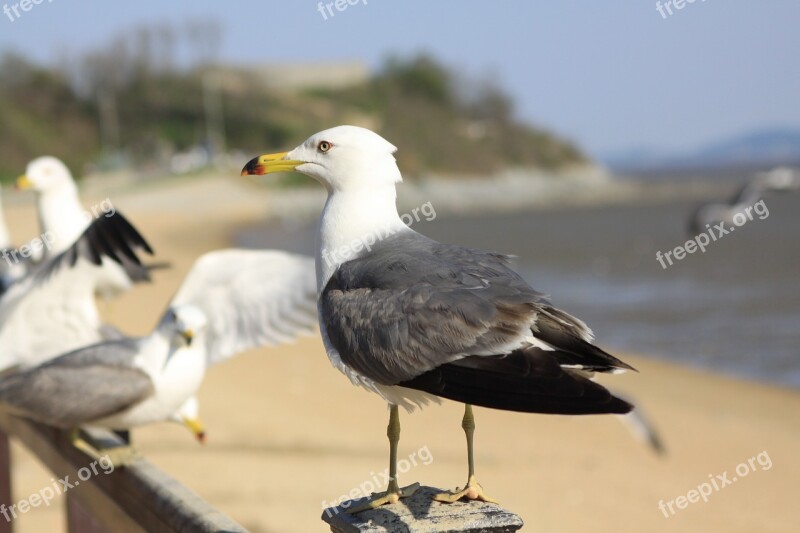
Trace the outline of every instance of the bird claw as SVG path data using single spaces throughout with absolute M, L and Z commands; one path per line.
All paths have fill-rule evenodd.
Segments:
M 72 445 L 97 461 L 108 461 L 116 468 L 125 467 L 134 461 L 139 455 L 137 451 L 131 446 L 121 446 L 109 448 L 98 449 L 88 442 L 79 436 L 78 431 L 73 431 L 71 438 Z
M 420 483 L 415 483 L 406 487 L 400 488 L 393 490 L 391 488 L 385 492 L 375 493 L 365 502 L 346 510 L 346 514 L 355 514 L 364 511 L 378 508 L 384 505 L 390 505 L 398 502 L 400 499 L 412 496 L 420 487 Z
M 128 466 L 140 456 L 137 450 L 130 446 L 122 446 L 113 448 L 98 450 L 98 453 L 107 460 L 116 468 L 122 468 Z
M 444 503 L 453 503 L 462 499 L 463 498 L 470 500 L 477 500 L 497 504 L 500 502 L 486 495 L 481 485 L 476 481 L 474 477 L 470 477 L 469 481 L 463 490 L 456 489 L 455 491 L 442 493 L 435 495 L 433 500 Z

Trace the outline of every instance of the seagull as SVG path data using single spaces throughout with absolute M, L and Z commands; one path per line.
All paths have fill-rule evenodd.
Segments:
M 134 456 L 132 449 L 98 450 L 81 438 L 78 430 L 81 425 L 120 430 L 165 420 L 174 420 L 182 409 L 191 409 L 192 396 L 201 383 L 205 368 L 205 356 L 202 345 L 207 319 L 200 309 L 189 305 L 168 309 L 151 335 L 140 338 L 128 338 L 91 345 L 60 356 L 32 369 L 12 374 L 0 381 L 0 407 L 13 414 L 55 427 L 71 431 L 70 439 L 74 445 L 95 459 L 108 455 L 116 466 L 122 466 Z
M 689 228 L 691 235 L 696 235 L 704 231 L 708 226 L 722 222 L 733 224 L 734 217 L 740 213 L 744 214 L 747 209 L 752 207 L 765 193 L 770 191 L 783 192 L 795 190 L 800 190 L 800 172 L 787 167 L 779 167 L 769 171 L 760 172 L 741 186 L 730 200 L 726 202 L 709 202 L 701 205 L 691 214 Z
M 94 298 L 98 278 L 94 273 L 111 262 L 118 266 L 127 278 L 138 282 L 150 280 L 149 269 L 141 263 L 136 253 L 142 251 L 152 255 L 153 249 L 119 211 L 111 217 L 102 217 L 95 219 L 71 247 L 40 264 L 25 277 L 16 282 L 0 300 L 0 373 L 12 368 L 25 369 L 77 348 L 102 341 L 122 337 L 121 333 L 101 322 Z
M 0 259 L 0 294 L 0 298 L 9 289 L 12 284 L 25 275 L 28 269 L 29 264 L 27 260 L 19 254 L 15 254 L 15 248 L 11 240 L 9 231 L 3 214 L 2 203 L 0 198 Z
M 56 157 L 44 156 L 33 160 L 27 165 L 25 174 L 18 178 L 16 184 L 18 189 L 23 190 L 31 189 L 37 193 L 38 212 L 42 239 L 46 239 L 47 246 L 42 249 L 44 258 L 57 254 L 68 248 L 79 237 L 94 218 L 111 217 L 116 210 L 109 199 L 89 210 L 84 209 L 78 194 L 78 188 L 67 166 Z M 105 298 L 115 297 L 131 288 L 133 282 L 119 266 L 112 261 L 106 261 L 101 269 L 94 269 L 93 274 L 97 279 L 95 292 Z
M 400 432 L 399 405 L 409 411 L 444 398 L 466 404 L 462 424 L 467 440 L 468 475 L 465 489 L 437 495 L 438 501 L 453 502 L 463 498 L 491 501 L 475 477 L 473 454 L 474 418 L 472 405 L 511 411 L 552 414 L 625 414 L 634 407 L 590 379 L 594 372 L 615 373 L 634 368 L 594 345 L 592 331 L 580 320 L 551 305 L 544 295 L 531 288 L 510 266 L 510 256 L 437 242 L 412 230 L 403 223 L 396 209 L 396 185 L 403 180 L 393 155 L 397 148 L 373 131 L 353 126 L 340 126 L 315 134 L 292 151 L 255 157 L 241 170 L 244 176 L 296 170 L 322 183 L 328 194 L 317 231 L 316 268 L 320 330 L 329 360 L 354 383 L 381 396 L 389 405 L 390 480 L 387 490 L 350 509 L 351 513 L 397 501 L 413 493 L 420 486 L 398 487 L 396 461 Z
M 227 249 L 209 252 L 198 259 L 174 296 L 157 327 L 149 337 L 126 338 L 98 343 L 58 357 L 29 370 L 13 374 L 14 381 L 0 381 L 0 402 L 18 414 L 52 426 L 71 430 L 84 425 L 122 431 L 143 425 L 167 421 L 178 422 L 188 427 L 202 443 L 205 438 L 205 429 L 199 418 L 196 394 L 208 367 L 251 348 L 289 342 L 301 335 L 314 333 L 316 324 L 316 283 L 313 259 L 280 251 Z M 72 442 L 92 457 L 108 453 L 94 449 L 73 431 Z M 134 454 L 131 449 L 116 452 L 119 464 L 124 464 Z M 53 408 L 54 396 L 63 398 L 60 409 Z M 92 390 L 84 398 L 80 391 L 85 388 Z

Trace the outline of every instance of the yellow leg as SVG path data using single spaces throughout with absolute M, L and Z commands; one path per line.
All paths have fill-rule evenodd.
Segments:
M 439 494 L 434 497 L 435 500 L 446 503 L 452 503 L 464 498 L 472 500 L 479 500 L 492 503 L 497 503 L 497 501 L 489 497 L 484 493 L 483 489 L 476 479 L 474 465 L 474 447 L 473 442 L 475 427 L 475 422 L 471 404 L 465 404 L 465 412 L 462 421 L 462 427 L 465 433 L 467 442 L 468 468 L 468 481 L 463 490 L 444 493 Z
M 390 460 L 389 471 L 390 477 L 388 486 L 385 492 L 377 493 L 373 494 L 369 500 L 355 507 L 348 509 L 347 513 L 352 514 L 379 507 L 383 505 L 396 503 L 402 498 L 411 496 L 419 487 L 419 482 L 403 488 L 400 488 L 397 482 L 397 450 L 399 441 L 400 433 L 399 411 L 397 405 L 390 405 L 390 420 L 387 429 L 387 435 L 390 445 Z
M 76 428 L 70 432 L 70 440 L 73 446 L 74 446 L 95 460 L 109 460 L 114 467 L 124 467 L 135 459 L 138 454 L 131 446 L 123 446 L 105 449 L 97 449 L 84 439 L 80 437 L 80 429 Z

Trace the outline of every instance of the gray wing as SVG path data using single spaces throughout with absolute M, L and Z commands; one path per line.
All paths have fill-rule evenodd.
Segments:
M 52 426 L 68 429 L 121 412 L 143 400 L 153 393 L 153 385 L 146 373 L 131 366 L 140 346 L 135 338 L 96 344 L 61 356 L 30 370 L 13 374 L 0 381 L 0 403 L 15 413 Z
M 393 385 L 412 379 L 433 369 L 470 356 L 490 356 L 507 354 L 532 343 L 552 351 L 558 365 L 602 371 L 631 367 L 590 344 L 591 332 L 582 322 L 551 306 L 542 294 L 532 289 L 509 265 L 509 256 L 438 243 L 411 231 L 382 241 L 370 254 L 343 264 L 331 278 L 321 296 L 322 317 L 327 335 L 345 364 L 381 385 Z

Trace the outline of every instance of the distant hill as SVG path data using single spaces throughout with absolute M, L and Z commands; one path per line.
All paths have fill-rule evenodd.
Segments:
M 757 167 L 800 164 L 800 129 L 790 129 L 786 128 L 756 131 L 708 145 L 692 152 L 684 153 L 665 153 L 645 148 L 640 148 L 621 153 L 611 154 L 602 158 L 603 162 L 613 169 L 626 171 L 667 169 L 710 169 L 740 167 Z
M 403 170 L 410 178 L 432 173 L 457 176 L 486 175 L 512 167 L 555 169 L 586 163 L 587 159 L 576 146 L 517 118 L 510 97 L 491 83 L 463 80 L 429 56 L 387 60 L 377 72 L 343 78 L 350 83 L 330 83 L 332 73 L 316 78 L 300 68 L 293 71 L 295 84 L 265 83 L 282 72 L 273 68 L 216 66 L 205 63 L 182 69 L 171 67 L 158 50 L 150 50 L 151 56 L 131 56 L 134 45 L 93 52 L 82 59 L 47 68 L 31 63 L 20 55 L 6 55 L 0 62 L 0 179 L 8 180 L 20 174 L 29 159 L 45 153 L 63 158 L 78 176 L 88 167 L 168 169 L 176 154 L 255 153 L 294 146 L 315 131 L 345 123 L 370 126 L 401 148 L 397 156 Z M 329 80 L 314 88 L 313 79 Z

